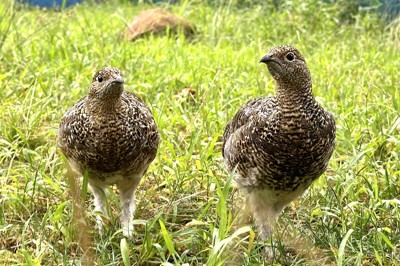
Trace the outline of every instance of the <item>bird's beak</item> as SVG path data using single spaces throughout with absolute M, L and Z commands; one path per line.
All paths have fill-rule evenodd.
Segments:
M 262 57 L 260 61 L 260 63 L 263 63 L 268 64 L 270 62 L 274 62 L 278 64 L 280 64 L 277 60 L 272 57 L 268 55 L 266 55 Z
M 116 78 L 111 82 L 116 83 L 123 84 L 124 82 L 123 78 L 119 76 L 119 77 Z

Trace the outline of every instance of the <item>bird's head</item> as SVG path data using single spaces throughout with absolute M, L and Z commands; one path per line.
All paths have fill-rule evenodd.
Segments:
M 95 98 L 103 100 L 107 99 L 118 98 L 121 94 L 123 90 L 124 86 L 123 87 L 124 81 L 119 70 L 119 69 L 111 67 L 106 67 L 95 73 L 90 88 L 89 96 Z
M 260 62 L 265 63 L 270 73 L 277 82 L 279 84 L 290 87 L 301 87 L 306 86 L 311 83 L 311 75 L 307 66 L 305 60 L 297 49 L 293 47 L 289 46 L 279 46 L 271 49 L 266 55 L 261 58 Z

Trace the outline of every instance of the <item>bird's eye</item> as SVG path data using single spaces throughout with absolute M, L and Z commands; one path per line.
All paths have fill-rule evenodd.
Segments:
M 101 76 L 99 76 L 96 78 L 99 83 L 101 83 L 103 81 L 103 77 Z
M 295 57 L 293 53 L 289 52 L 291 53 L 289 53 L 286 55 L 286 59 L 290 61 L 293 61 Z

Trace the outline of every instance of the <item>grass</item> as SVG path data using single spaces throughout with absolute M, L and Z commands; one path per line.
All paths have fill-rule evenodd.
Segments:
M 328 170 L 302 197 L 287 208 L 279 221 L 278 238 L 283 245 L 294 249 L 295 256 L 276 257 L 275 265 L 400 265 L 400 139 L 399 20 L 387 23 L 374 13 L 358 13 L 346 20 L 341 5 L 312 0 L 292 0 L 278 5 L 240 1 L 217 1 L 213 4 L 202 1 L 185 1 L 167 7 L 196 24 L 198 31 L 196 39 L 190 42 L 182 37 L 151 37 L 131 43 L 122 41 L 118 37 L 128 21 L 142 9 L 152 7 L 146 3 L 132 4 L 124 1 L 95 4 L 88 3 L 59 12 L 22 7 L 9 0 L 0 3 L 0 166 L 0 265 L 74 265 L 87 264 L 110 265 L 223 265 L 258 265 L 264 263 L 263 248 L 250 221 L 241 225 L 235 222 L 243 201 L 242 195 L 232 188 L 221 158 L 221 138 L 224 127 L 241 105 L 251 98 L 274 94 L 274 82 L 259 60 L 273 45 L 292 44 L 301 50 L 309 65 L 318 102 L 335 114 L 337 125 L 337 146 Z M 88 240 L 81 242 L 77 233 L 65 167 L 56 147 L 56 132 L 63 112 L 86 94 L 94 71 L 106 65 L 118 66 L 124 74 L 127 89 L 139 95 L 153 111 L 162 139 L 157 156 L 137 190 L 136 236 L 134 240 L 124 239 L 120 230 L 118 195 L 112 191 L 109 196 L 112 215 L 104 235 L 100 236 L 94 229 L 92 198 L 89 194 L 84 209 Z M 191 98 L 181 93 L 186 88 L 196 89 Z

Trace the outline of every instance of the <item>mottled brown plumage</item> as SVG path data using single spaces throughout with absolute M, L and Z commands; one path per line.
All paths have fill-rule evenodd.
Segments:
M 140 180 L 150 164 L 155 158 L 159 141 L 158 130 L 151 112 L 148 108 L 137 96 L 124 90 L 124 82 L 119 70 L 115 68 L 107 67 L 95 73 L 88 95 L 80 100 L 64 114 L 58 131 L 59 145 L 74 170 L 81 175 L 87 170 L 89 185 L 95 197 L 95 209 L 107 216 L 105 201 L 105 190 L 110 185 L 116 184 L 120 193 L 122 214 L 121 220 L 124 236 L 133 236 L 133 227 L 131 222 L 135 208 L 134 192 Z M 99 227 L 102 228 L 102 220 L 98 216 L 97 221 Z
M 286 205 L 299 196 L 325 171 L 335 146 L 335 123 L 333 115 L 322 108 L 315 100 L 312 91 L 311 75 L 304 59 L 298 50 L 289 46 L 280 46 L 271 49 L 260 61 L 267 64 L 270 73 L 276 81 L 277 87 L 276 96 L 257 98 L 246 103 L 226 126 L 224 134 L 223 153 L 224 161 L 228 170 L 235 173 L 234 182 L 246 195 L 246 200 L 260 229 L 261 236 L 265 239 L 271 236 L 274 224 L 280 213 Z

